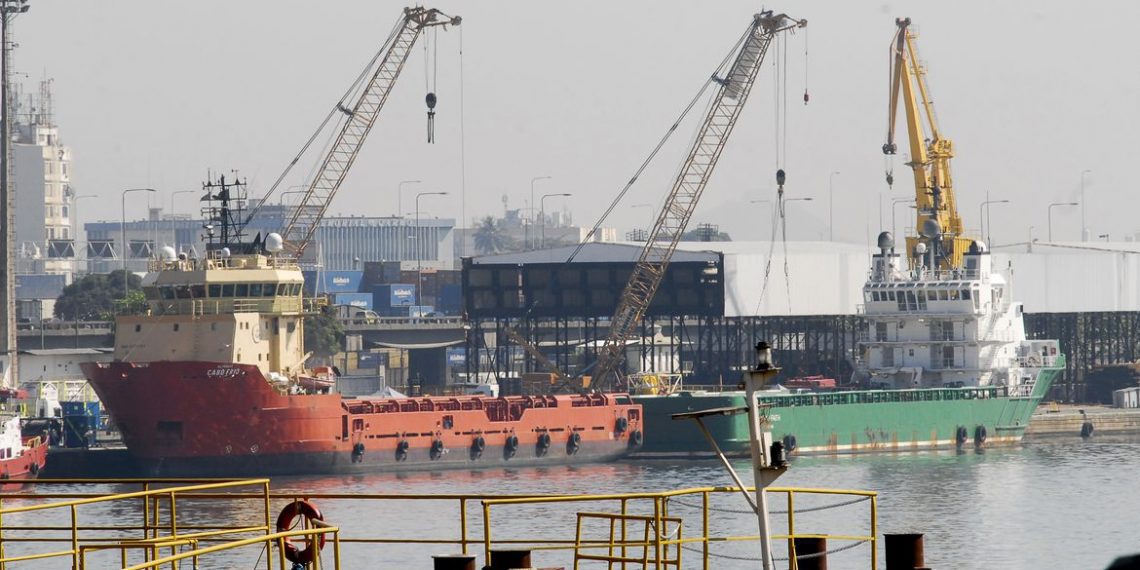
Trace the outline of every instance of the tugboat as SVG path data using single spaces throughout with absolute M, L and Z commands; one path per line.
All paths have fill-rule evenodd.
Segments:
M 21 427 L 21 418 L 15 413 L 5 410 L 0 413 L 0 492 L 6 492 L 20 489 L 25 481 L 36 478 L 45 465 L 48 447 L 46 442 L 41 436 L 23 437 Z M 19 398 L 19 391 L 8 389 L 0 389 L 0 400 L 6 403 Z
M 199 259 L 166 248 L 143 280 L 146 309 L 117 317 L 113 362 L 83 364 L 84 373 L 115 422 L 128 449 L 149 476 L 209 476 L 274 475 L 579 463 L 612 460 L 626 455 L 642 441 L 641 408 L 623 394 L 491 397 L 344 398 L 335 391 L 335 369 L 305 365 L 310 355 L 303 351 L 304 318 L 321 310 L 318 300 L 303 298 L 303 274 L 277 234 L 242 242 L 243 184 L 227 183 L 224 179 L 205 186 L 209 219 L 207 254 Z

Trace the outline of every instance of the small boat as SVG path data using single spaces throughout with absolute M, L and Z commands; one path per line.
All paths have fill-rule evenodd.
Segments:
M 0 490 L 5 492 L 21 489 L 24 481 L 36 478 L 46 463 L 47 445 L 40 436 L 24 438 L 21 433 L 21 419 L 13 414 L 7 414 L 0 419 Z

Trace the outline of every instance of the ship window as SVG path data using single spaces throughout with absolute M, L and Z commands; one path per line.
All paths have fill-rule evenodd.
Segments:
M 887 367 L 892 367 L 895 365 L 894 352 L 894 348 L 887 348 L 882 351 L 882 366 Z
M 971 298 L 971 293 L 970 289 L 963 289 L 961 292 L 961 296 L 962 300 L 970 300 Z
M 205 298 L 206 294 L 206 290 L 204 285 L 195 285 L 191 287 L 192 298 Z
M 169 287 L 161 287 L 159 289 L 162 299 L 170 300 L 175 298 L 173 288 Z
M 960 300 L 959 299 L 960 295 L 958 290 L 950 290 L 949 293 L 949 300 L 954 301 Z
M 291 320 L 287 323 L 287 332 L 291 334 L 295 332 L 296 328 L 296 322 Z
M 141 324 L 136 324 L 135 327 L 135 332 L 141 332 Z
M 222 288 L 221 284 L 210 284 L 208 287 L 208 294 L 210 298 L 218 298 L 222 296 Z
M 884 342 L 888 340 L 887 331 L 887 324 L 882 322 L 876 323 L 875 336 L 875 340 L 878 342 Z
M 262 360 L 262 354 L 260 353 L 258 353 L 258 361 L 261 362 Z
M 249 296 L 249 284 L 240 283 L 242 284 L 236 284 L 235 293 L 235 297 L 245 297 Z
M 189 286 L 177 286 L 176 289 L 176 297 L 179 299 L 187 299 L 191 298 L 191 294 Z
M 271 283 L 263 284 L 263 289 L 262 296 L 267 297 L 273 297 L 277 289 L 276 285 Z
M 949 300 L 949 292 L 946 290 L 941 290 L 937 293 L 940 301 L 945 301 Z
M 277 296 L 284 296 L 288 295 L 291 288 L 290 284 L 282 283 L 277 285 Z
M 870 295 L 870 299 L 868 300 L 875 301 L 879 301 L 879 295 L 878 291 L 873 291 L 868 295 Z
M 301 295 L 302 284 L 300 283 L 294 283 L 293 286 L 291 295 L 297 296 L 296 295 Z
M 258 283 L 254 283 L 249 285 L 249 289 L 248 294 L 251 297 L 258 297 L 262 296 L 262 284 Z
M 224 284 L 222 286 L 222 290 L 221 297 L 233 297 L 234 295 L 235 288 L 234 284 Z

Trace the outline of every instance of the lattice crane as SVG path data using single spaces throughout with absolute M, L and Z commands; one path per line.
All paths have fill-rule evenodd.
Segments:
M 601 350 L 593 376 L 600 385 L 621 385 L 619 367 L 623 359 L 627 342 L 645 313 L 664 276 L 665 272 L 752 88 L 769 46 L 777 34 L 787 30 L 806 26 L 806 21 L 792 19 L 783 14 L 775 15 L 769 10 L 754 16 L 750 29 L 724 77 L 712 77 L 720 86 L 682 167 L 659 214 L 611 319 L 609 334 Z M 618 382 L 610 378 L 612 374 L 619 375 Z
M 436 9 L 411 7 L 405 9 L 398 27 L 385 46 L 373 73 L 352 106 L 338 105 L 338 110 L 347 117 L 340 131 L 324 157 L 319 169 L 296 206 L 292 210 L 290 217 L 282 234 L 286 251 L 299 258 L 303 255 L 328 207 L 356 158 L 361 147 L 385 103 L 412 49 L 424 30 L 436 26 L 459 25 L 462 18 L 449 16 Z
M 926 264 L 935 269 L 953 269 L 962 267 L 962 257 L 974 239 L 964 236 L 962 222 L 956 207 L 950 163 L 954 155 L 954 146 L 950 139 L 944 138 L 938 124 L 929 90 L 925 80 L 926 70 L 919 60 L 910 18 L 896 19 L 897 29 L 895 40 L 892 44 L 892 62 L 887 141 L 883 146 L 884 155 L 895 155 L 897 150 L 895 127 L 898 106 L 901 98 L 906 114 L 907 128 L 911 158 L 907 164 L 913 170 L 917 215 L 915 228 L 922 236 L 907 236 L 907 258 L 914 261 L 918 243 L 928 242 L 931 248 L 926 254 L 932 261 Z M 887 183 L 893 183 L 892 177 L 888 172 Z

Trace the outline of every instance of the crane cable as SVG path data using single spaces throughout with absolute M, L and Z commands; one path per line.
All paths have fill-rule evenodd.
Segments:
M 387 38 L 380 48 L 345 92 L 321 122 L 318 127 L 262 197 L 258 203 L 250 212 L 242 223 L 243 227 L 251 221 L 288 175 L 332 119 L 337 113 L 346 114 L 350 112 L 345 106 L 345 101 L 361 88 L 361 86 L 376 63 L 386 51 L 405 25 L 405 20 L 401 19 L 396 24 Z

